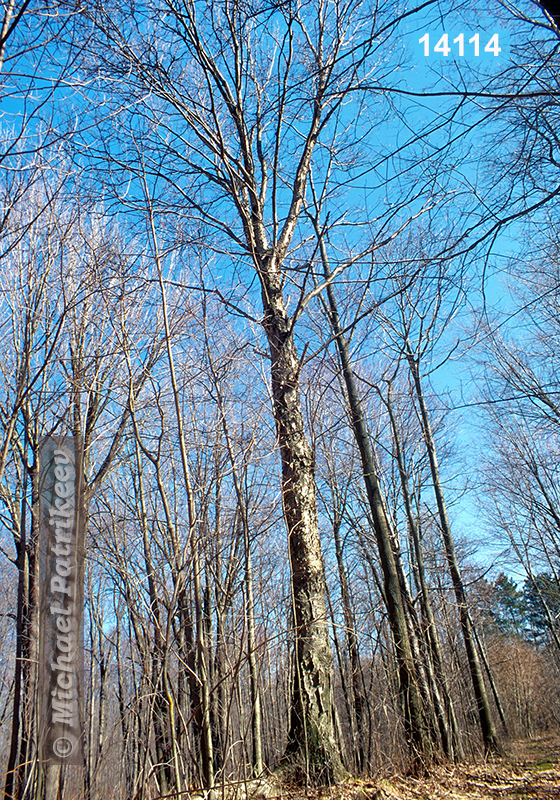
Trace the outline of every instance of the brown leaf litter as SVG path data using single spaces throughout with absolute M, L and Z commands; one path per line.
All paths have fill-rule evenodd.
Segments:
M 259 781 L 252 792 L 248 785 L 245 798 L 251 800 L 560 800 L 560 737 L 551 735 L 509 744 L 505 756 L 476 763 L 433 767 L 428 776 L 420 778 L 404 777 L 396 775 L 370 780 L 351 779 L 330 789 L 314 790 L 289 789 L 272 781 Z M 219 800 L 219 790 L 215 797 Z

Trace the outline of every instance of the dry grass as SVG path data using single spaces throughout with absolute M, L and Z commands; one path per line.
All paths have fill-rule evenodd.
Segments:
M 249 797 L 290 800 L 383 800 L 560 800 L 560 736 L 546 736 L 534 740 L 515 742 L 509 745 L 506 757 L 475 764 L 466 764 L 434 768 L 428 777 L 418 779 L 395 776 L 369 781 L 351 780 L 327 790 L 315 791 L 290 790 L 269 784 L 266 792 L 248 793 Z

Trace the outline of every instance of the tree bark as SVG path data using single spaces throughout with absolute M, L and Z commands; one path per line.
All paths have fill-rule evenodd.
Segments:
M 434 693 L 441 693 L 446 712 L 442 713 L 442 704 L 437 695 L 435 703 L 443 746 L 447 757 L 460 759 L 462 755 L 462 746 L 454 706 L 447 687 L 439 639 L 431 605 L 426 578 L 419 531 L 414 517 L 404 457 L 399 430 L 392 405 L 391 388 L 389 383 L 386 406 L 390 419 L 406 515 L 413 546 L 415 564 L 414 571 L 420 595 L 422 613 L 425 621 L 424 633 L 428 650 L 428 658 L 432 661 L 437 681 L 432 681 Z M 430 672 L 433 668 L 429 664 Z
M 418 683 L 394 550 L 373 454 L 345 338 L 343 334 L 332 284 L 328 283 L 326 288 L 329 310 L 329 318 L 340 360 L 345 384 L 352 428 L 361 458 L 362 472 L 370 508 L 382 569 L 385 600 L 390 623 L 399 675 L 400 690 L 404 712 L 405 730 L 414 768 L 420 767 L 423 762 L 432 757 L 432 748 L 424 706 Z M 331 275 L 324 241 L 316 224 L 316 232 L 318 237 L 325 281 L 329 281 Z
M 253 588 L 253 573 L 251 556 L 250 527 L 249 515 L 241 481 L 238 471 L 237 462 L 227 420 L 225 403 L 211 354 L 210 346 L 207 338 L 208 355 L 221 421 L 222 428 L 232 471 L 232 475 L 242 527 L 245 568 L 244 591 L 244 610 L 247 633 L 247 656 L 250 684 L 252 749 L 251 760 L 253 777 L 259 777 L 263 771 L 262 731 L 262 718 L 256 647 L 255 606 Z
M 26 535 L 26 520 L 28 472 L 24 464 L 23 468 L 24 472 L 19 525 L 19 540 L 16 541 L 18 580 L 16 628 L 16 647 L 13 706 L 12 715 L 12 725 L 10 745 L 4 789 L 5 798 L 16 798 L 20 796 L 19 775 L 19 770 L 16 766 L 20 740 L 20 724 L 23 666 L 25 609 L 27 605 L 29 568 Z
M 271 360 L 271 381 L 274 415 L 281 459 L 283 510 L 288 532 L 292 585 L 293 617 L 295 632 L 295 671 L 288 740 L 283 766 L 295 766 L 293 778 L 313 784 L 333 783 L 342 778 L 344 771 L 335 734 L 334 724 L 332 652 L 329 640 L 325 596 L 325 580 L 318 526 L 314 472 L 314 458 L 305 434 L 299 389 L 300 366 L 283 297 L 281 276 L 274 255 L 266 255 L 262 260 L 260 268 L 264 313 L 263 325 L 268 340 Z
M 351 715 L 350 720 L 352 733 L 356 738 L 353 745 L 357 768 L 362 773 L 365 763 L 364 740 L 364 708 L 367 703 L 363 686 L 363 679 L 358 647 L 358 640 L 355 629 L 354 618 L 344 560 L 340 535 L 340 519 L 337 514 L 333 526 L 334 542 L 340 582 L 350 671 L 350 684 L 348 688 L 351 705 Z
M 484 745 L 487 752 L 501 752 L 492 715 L 476 646 L 472 622 L 470 618 L 465 590 L 456 554 L 441 483 L 435 445 L 428 412 L 421 383 L 418 361 L 414 357 L 407 341 L 407 358 L 414 384 L 420 411 L 420 418 L 429 460 L 445 551 L 459 613 L 460 620 L 471 677 L 478 710 Z

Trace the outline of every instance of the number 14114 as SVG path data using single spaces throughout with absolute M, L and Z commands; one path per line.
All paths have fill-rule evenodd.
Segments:
M 465 56 L 465 51 L 467 51 L 467 55 L 473 55 L 477 58 L 481 53 L 481 47 L 480 36 L 477 32 L 465 42 L 465 35 L 462 33 L 452 40 L 452 44 L 457 46 L 452 48 L 449 43 L 449 35 L 445 32 L 439 39 L 433 48 L 433 53 L 441 54 L 444 56 L 449 56 L 453 48 L 453 54 L 461 57 Z M 499 34 L 492 35 L 484 47 L 484 52 L 491 54 L 497 57 L 501 51 L 499 44 Z M 424 45 L 424 56 L 430 56 L 430 34 L 426 33 L 418 42 Z

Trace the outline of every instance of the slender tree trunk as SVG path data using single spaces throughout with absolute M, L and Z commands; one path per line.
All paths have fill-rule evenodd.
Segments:
M 504 732 L 507 736 L 508 732 L 508 728 L 504 711 L 493 674 L 487 655 L 483 640 L 482 641 L 475 626 L 473 628 L 475 638 L 492 692 L 496 706 Z
M 334 650 L 338 665 L 342 691 L 346 712 L 350 727 L 350 739 L 352 750 L 352 771 L 356 768 L 356 761 L 354 749 L 354 744 L 356 736 L 356 727 L 354 703 L 352 684 L 347 681 L 347 669 L 342 654 L 337 629 L 337 625 L 331 596 L 329 588 L 327 583 L 326 588 L 326 597 L 331 626 L 331 634 L 334 646 Z M 343 738 L 340 733 L 340 723 L 338 717 L 337 722 L 336 733 L 339 744 L 344 765 L 348 767 L 348 755 Z
M 389 385 L 386 405 L 390 419 L 407 520 L 413 544 L 414 558 L 414 572 L 420 592 L 422 613 L 426 622 L 425 633 L 429 654 L 434 665 L 436 681 L 432 679 L 433 691 L 437 693 L 441 692 L 449 721 L 450 732 L 446 716 L 443 712 L 441 701 L 436 701 L 440 731 L 445 752 L 448 757 L 460 759 L 463 755 L 458 725 L 453 703 L 449 694 L 445 676 L 440 644 L 427 586 L 423 557 L 418 528 L 413 512 L 400 435 L 392 404 L 391 385 Z
M 364 715 L 365 697 L 363 689 L 361 667 L 358 648 L 358 641 L 355 629 L 354 619 L 346 571 L 344 563 L 340 533 L 340 518 L 336 516 L 333 526 L 335 548 L 343 605 L 343 611 L 351 680 L 351 700 L 352 704 L 351 717 L 352 732 L 354 737 L 353 748 L 356 758 L 356 765 L 359 771 L 363 771 L 365 758 L 364 747 Z
M 199 762 L 202 773 L 197 776 L 203 784 L 205 780 L 202 768 L 204 743 L 203 738 L 203 715 L 201 691 L 197 663 L 195 633 L 195 626 L 186 602 L 180 605 L 181 626 L 185 636 L 185 660 L 187 671 L 192 719 L 194 724 L 194 745 L 197 757 L 197 766 Z
M 227 710 L 232 688 L 227 663 L 227 642 L 226 623 L 224 619 L 225 610 L 220 603 L 216 602 L 216 642 L 213 665 L 212 682 L 215 687 L 212 698 L 211 711 L 214 758 L 215 771 L 219 773 L 224 769 L 228 756 L 228 715 Z M 216 568 L 216 574 L 220 574 Z
M 121 621 L 117 615 L 116 626 L 116 658 L 117 680 L 117 697 L 119 713 L 119 719 L 122 739 L 121 762 L 123 764 L 125 775 L 125 788 L 127 800 L 133 797 L 134 791 L 134 756 L 130 753 L 129 748 L 130 733 L 131 723 L 126 708 L 125 688 L 123 678 L 123 670 L 121 644 Z
M 253 577 L 249 538 L 247 528 L 244 524 L 245 566 L 246 612 L 248 659 L 250 682 L 251 710 L 251 724 L 253 748 L 252 753 L 252 765 L 254 778 L 263 773 L 263 763 L 261 729 L 262 729 L 260 692 L 259 685 L 256 651 L 256 639 L 254 605 L 253 588 Z
M 172 784 L 172 775 L 169 762 L 171 758 L 170 747 L 171 727 L 168 703 L 164 690 L 165 680 L 165 653 L 166 645 L 163 634 L 159 600 L 158 601 L 155 578 L 155 570 L 152 558 L 149 537 L 142 465 L 140 455 L 141 444 L 137 428 L 134 408 L 131 403 L 131 416 L 135 433 L 135 449 L 137 472 L 136 500 L 140 521 L 150 604 L 150 621 L 153 627 L 153 648 L 151 654 L 151 686 L 154 693 L 154 735 L 157 764 L 157 770 L 161 794 L 167 794 Z M 158 488 L 162 489 L 158 472 Z
M 419 688 L 424 704 L 426 721 L 431 738 L 435 745 L 440 749 L 441 743 L 438 739 L 438 715 L 443 713 L 439 690 L 433 678 L 433 672 L 429 655 L 426 649 L 421 627 L 411 594 L 402 559 L 402 555 L 399 542 L 394 530 L 390 530 L 391 539 L 403 602 L 404 611 L 409 635 L 411 649 L 416 669 L 416 676 Z
M 23 797 L 27 786 L 30 792 L 36 792 L 39 769 L 37 744 L 38 714 L 38 687 L 37 683 L 39 651 L 39 560 L 38 556 L 39 542 L 39 483 L 38 458 L 35 451 L 33 467 L 24 466 L 31 478 L 31 507 L 30 534 L 26 541 L 26 553 L 24 565 L 24 603 L 22 645 L 22 694 L 19 762 L 16 768 L 14 792 L 14 798 Z M 31 426 L 31 416 L 28 408 L 26 425 Z M 36 441 L 36 431 L 32 431 Z
M 255 778 L 263 773 L 262 733 L 262 722 L 261 705 L 256 652 L 256 637 L 254 603 L 253 586 L 253 575 L 251 555 L 249 516 L 241 482 L 227 420 L 224 400 L 218 378 L 215 371 L 209 343 L 207 339 L 208 355 L 221 418 L 222 428 L 232 469 L 232 474 L 242 526 L 245 568 L 244 594 L 245 598 L 244 609 L 247 633 L 247 655 L 250 683 L 251 714 L 252 750 L 252 773 Z
M 95 771 L 97 772 L 102 758 L 104 754 L 104 735 L 106 712 L 107 686 L 108 670 L 107 655 L 101 651 L 103 641 L 100 641 L 100 662 L 99 669 L 100 675 L 99 698 L 98 721 L 98 740 L 97 753 L 95 765 Z
M 16 782 L 16 768 L 20 742 L 21 699 L 23 670 L 22 665 L 24 648 L 23 644 L 24 630 L 24 620 L 26 603 L 25 599 L 28 593 L 28 571 L 26 529 L 27 485 L 28 475 L 24 465 L 24 472 L 19 530 L 19 539 L 16 543 L 16 560 L 18 571 L 18 583 L 16 625 L 16 643 L 14 689 L 11 738 L 4 790 L 5 797 L 10 799 L 19 797 L 19 788 Z
M 446 555 L 459 613 L 460 620 L 474 692 L 477 704 L 485 749 L 490 752 L 499 752 L 500 748 L 492 715 L 477 650 L 473 628 L 469 613 L 466 595 L 456 554 L 441 483 L 435 445 L 421 383 L 418 361 L 414 357 L 407 341 L 407 357 L 414 384 L 420 410 L 420 419 L 429 459 L 434 489 Z
M 400 680 L 400 688 L 404 711 L 405 728 L 411 756 L 415 767 L 419 767 L 423 761 L 432 757 L 432 749 L 423 701 L 419 688 L 396 561 L 388 522 L 374 459 L 350 360 L 347 344 L 343 334 L 332 283 L 326 288 L 329 308 L 329 319 L 338 351 L 345 383 L 352 427 L 361 458 L 362 472 L 367 494 L 383 573 L 384 592 L 393 639 Z M 316 224 L 325 281 L 331 277 L 324 241 Z
M 199 549 L 199 542 L 193 539 L 193 576 L 196 616 L 196 643 L 198 674 L 200 679 L 201 727 L 201 751 L 203 776 L 206 789 L 212 790 L 214 785 L 214 756 L 211 720 L 211 701 L 209 679 L 208 656 L 206 641 L 206 627 L 204 617 L 204 604 L 201 580 L 201 570 Z

